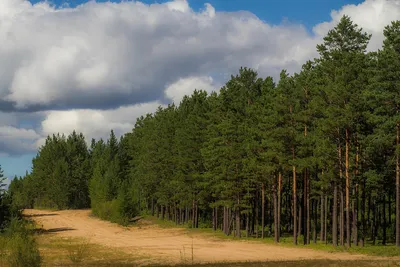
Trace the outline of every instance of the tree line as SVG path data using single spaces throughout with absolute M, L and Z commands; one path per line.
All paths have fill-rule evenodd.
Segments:
M 383 48 L 377 51 L 366 52 L 371 35 L 366 33 L 347 16 L 343 16 L 335 28 L 331 29 L 317 48 L 319 57 L 305 63 L 300 71 L 291 76 L 283 69 L 277 83 L 272 77 L 260 78 L 254 69 L 242 68 L 215 94 L 196 89 L 191 96 L 185 96 L 179 105 L 172 104 L 139 118 L 133 130 L 117 139 L 112 130 L 108 140 L 93 140 L 88 148 L 84 135 L 74 132 L 67 136 L 56 134 L 49 136 L 33 161 L 33 170 L 24 177 L 13 179 L 9 190 L 14 203 L 20 207 L 92 208 L 94 214 L 102 218 L 125 224 L 135 215 L 145 213 L 192 227 L 209 227 L 229 235 L 263 238 L 272 235 L 277 243 L 282 236 L 292 236 L 294 243 L 328 242 L 334 245 L 363 246 L 366 242 L 386 244 L 390 242 L 400 246 L 400 118 L 399 114 L 400 94 L 400 22 L 396 21 L 385 27 Z

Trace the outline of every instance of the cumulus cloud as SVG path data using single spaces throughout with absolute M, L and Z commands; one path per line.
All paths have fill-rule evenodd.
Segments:
M 42 137 L 32 129 L 18 128 L 10 126 L 0 126 L 0 151 L 4 157 L 6 155 L 8 156 L 21 155 L 25 153 L 30 153 L 36 150 L 37 148 L 35 143 Z
M 242 65 L 254 67 L 266 72 L 278 73 L 281 68 L 296 69 L 305 59 L 309 58 L 313 51 L 309 46 L 314 40 L 301 25 L 272 26 L 265 23 L 249 12 L 238 12 L 234 13 L 218 12 L 208 3 L 200 13 L 193 11 L 186 0 L 177 0 L 161 4 L 146 5 L 140 2 L 103 3 L 89 2 L 74 8 L 65 8 L 57 9 L 44 2 L 33 5 L 23 0 L 2 0 L 0 18 L 0 99 L 12 104 L 18 109 L 40 108 L 45 109 L 88 108 L 114 108 L 124 104 L 133 104 L 157 100 L 164 95 L 164 88 L 177 80 L 192 77 L 203 77 L 222 70 L 229 73 L 235 72 Z
M 400 19 L 400 1 L 396 0 L 366 0 L 366 1 L 357 5 L 345 5 L 339 10 L 333 10 L 331 13 L 332 21 L 326 22 L 316 25 L 313 29 L 314 33 L 319 36 L 323 36 L 338 23 L 340 19 L 343 15 L 347 15 L 365 31 L 373 35 L 368 48 L 371 52 L 381 48 L 384 37 L 383 32 L 384 27 L 394 21 Z
M 74 130 L 81 132 L 87 137 L 90 143 L 90 138 L 95 138 L 97 139 L 106 137 L 110 134 L 110 130 L 113 129 L 118 136 L 130 131 L 134 128 L 137 118 L 148 113 L 154 112 L 159 106 L 164 106 L 158 101 L 122 107 L 115 109 L 107 110 L 80 109 L 64 111 L 52 111 L 46 112 L 47 114 L 41 124 L 41 133 L 43 137 L 54 133 L 58 133 L 68 135 Z M 36 145 L 39 146 L 44 143 L 44 138 L 38 140 Z
M 91 1 L 73 8 L 66 6 L 57 8 L 44 2 L 33 5 L 26 0 L 0 0 L 0 112 L 0 153 L 17 154 L 36 149 L 46 135 L 59 132 L 67 134 L 74 130 L 81 131 L 89 138 L 107 137 L 112 127 L 119 135 L 133 128 L 137 117 L 156 110 L 158 105 L 173 101 L 178 104 L 182 97 L 195 89 L 216 90 L 234 73 L 242 66 L 254 67 L 261 76 L 271 75 L 277 77 L 283 67 L 291 73 L 298 71 L 304 62 L 316 56 L 315 47 L 345 13 L 366 31 L 373 34 L 369 50 L 375 50 L 381 46 L 383 26 L 400 17 L 400 0 L 369 0 L 357 5 L 347 5 L 331 12 L 331 20 L 314 26 L 311 35 L 304 26 L 286 22 L 276 25 L 267 24 L 250 12 L 220 12 L 207 3 L 201 11 L 193 11 L 186 0 L 176 0 L 161 4 L 144 4 L 138 1 L 124 1 L 117 3 Z
M 194 89 L 207 91 L 209 94 L 213 91 L 218 91 L 219 86 L 215 84 L 212 77 L 202 76 L 204 77 L 192 77 L 182 78 L 170 85 L 165 89 L 165 94 L 168 99 L 172 100 L 175 104 L 179 104 L 185 95 L 190 95 Z

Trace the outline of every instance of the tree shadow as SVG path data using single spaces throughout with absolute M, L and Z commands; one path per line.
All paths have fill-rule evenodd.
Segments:
M 23 215 L 23 216 L 28 218 L 37 217 L 42 217 L 53 216 L 60 215 L 56 213 L 52 213 L 50 214 L 35 214 Z
M 76 230 L 76 229 L 68 227 L 59 227 L 61 228 L 57 228 L 43 229 L 44 228 L 37 229 L 33 229 L 33 232 L 37 234 L 48 234 L 60 232 L 71 231 Z

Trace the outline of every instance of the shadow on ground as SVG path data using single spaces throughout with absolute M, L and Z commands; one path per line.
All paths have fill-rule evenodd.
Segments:
M 38 217 L 53 216 L 60 215 L 56 213 L 50 213 L 48 214 L 35 214 L 23 215 L 24 217 L 29 218 Z
M 32 231 L 36 234 L 48 234 L 60 232 L 71 231 L 75 230 L 77 229 L 66 227 L 62 227 L 58 228 L 54 228 L 46 229 L 39 228 L 41 229 L 35 229 Z

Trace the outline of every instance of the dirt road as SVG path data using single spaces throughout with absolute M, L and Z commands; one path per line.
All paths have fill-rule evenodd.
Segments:
M 332 253 L 302 248 L 291 248 L 245 241 L 228 241 L 206 237 L 198 234 L 193 238 L 183 229 L 170 228 L 166 229 L 151 224 L 127 228 L 92 217 L 89 210 L 71 210 L 54 212 L 37 210 L 25 210 L 25 214 L 29 216 L 45 229 L 54 234 L 63 237 L 83 237 L 94 243 L 120 249 L 126 252 L 150 256 L 160 263 L 180 263 L 183 257 L 191 259 L 193 241 L 193 255 L 196 262 L 252 261 L 287 260 L 321 259 L 342 260 L 359 260 L 373 258 L 362 255 L 356 255 L 345 253 Z

